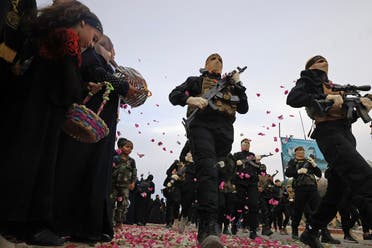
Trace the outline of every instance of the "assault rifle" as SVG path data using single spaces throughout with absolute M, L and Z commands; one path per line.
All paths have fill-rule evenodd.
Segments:
M 250 156 L 252 157 L 248 157 L 245 159 L 241 159 L 242 163 L 244 164 L 248 163 L 254 167 L 259 168 L 260 168 L 260 165 L 256 163 L 255 162 L 256 157 Z M 262 158 L 260 159 L 271 156 L 274 154 L 270 153 L 268 154 L 258 155 Z
M 366 109 L 362 104 L 360 100 L 361 96 L 359 92 L 360 91 L 369 91 L 372 87 L 369 85 L 357 86 L 348 84 L 346 85 L 335 85 L 331 87 L 333 92 L 334 91 L 342 91 L 344 92 L 343 97 L 343 102 L 344 100 L 343 106 L 346 110 L 346 115 L 349 120 L 353 119 L 353 111 L 356 110 L 357 114 L 361 117 L 365 124 L 366 123 L 372 121 L 372 120 L 368 113 Z M 372 95 L 367 93 L 366 97 L 370 98 L 372 101 Z
M 234 84 L 232 81 L 232 77 L 234 73 L 238 73 L 240 74 L 246 70 L 247 66 L 246 66 L 242 68 L 238 67 L 237 68 L 238 71 L 233 71 L 229 73 L 224 77 L 217 82 L 214 86 L 205 93 L 202 97 L 208 100 L 208 106 L 212 108 L 213 110 L 217 110 L 217 105 L 216 107 L 212 100 L 215 96 L 228 86 L 230 85 L 234 85 L 237 87 L 241 87 L 239 83 Z M 195 117 L 196 114 L 199 110 L 199 108 L 195 108 L 191 113 L 187 118 L 187 119 L 183 118 L 182 124 L 183 124 L 186 130 L 186 133 L 188 133 L 190 124 Z

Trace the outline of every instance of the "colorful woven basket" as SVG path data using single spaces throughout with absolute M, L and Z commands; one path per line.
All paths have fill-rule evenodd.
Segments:
M 99 115 L 103 109 L 104 106 L 109 99 L 108 96 L 110 92 L 113 88 L 111 84 L 105 81 L 106 89 L 103 95 L 103 100 L 97 112 L 97 113 L 86 107 L 85 105 L 94 94 L 91 92 L 89 92 L 88 96 L 84 99 L 83 104 L 79 104 L 75 103 L 71 106 L 67 113 L 67 119 L 63 126 L 63 130 L 69 135 L 75 139 L 81 142 L 86 143 L 96 143 L 109 134 L 109 129 L 103 119 L 100 118 Z
M 150 90 L 148 90 L 146 81 L 138 71 L 132 68 L 128 67 L 117 66 L 116 69 L 116 73 L 113 75 L 120 78 L 122 78 L 129 83 L 131 87 L 130 88 L 126 96 L 121 98 L 124 102 L 131 106 L 132 108 L 140 106 L 145 102 L 147 98 L 151 96 L 152 94 Z

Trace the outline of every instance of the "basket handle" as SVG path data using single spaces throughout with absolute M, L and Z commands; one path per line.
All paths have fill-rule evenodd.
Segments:
M 105 91 L 102 97 L 102 102 L 99 108 L 98 107 L 97 115 L 99 115 L 102 111 L 105 105 L 109 99 L 109 96 L 110 92 L 114 90 L 114 88 L 111 83 L 110 83 L 106 81 L 102 83 L 106 86 L 106 87 Z M 91 91 L 89 91 L 88 95 L 84 98 L 83 103 L 84 106 L 92 97 L 95 93 Z

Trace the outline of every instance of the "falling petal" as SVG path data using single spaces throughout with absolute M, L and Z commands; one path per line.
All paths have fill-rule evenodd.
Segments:
M 155 139 L 152 139 L 149 141 L 154 142 L 155 142 Z
M 117 131 L 117 135 L 120 136 L 121 136 L 121 132 L 119 131 Z
M 128 110 L 128 114 L 131 114 L 131 112 L 132 111 Z
M 162 146 L 163 144 L 163 142 L 159 141 L 158 144 L 158 146 Z
M 261 132 L 257 134 L 260 136 L 265 136 L 265 134 Z
M 161 105 L 157 104 L 155 105 L 158 107 Z
M 282 85 L 280 85 L 280 88 L 286 88 Z
M 240 133 L 241 138 L 243 135 L 244 137 L 244 133 Z
M 162 151 L 166 151 L 166 147 L 161 148 L 164 150 Z
M 276 124 L 274 123 L 272 123 L 271 127 L 276 127 Z
M 222 190 L 224 189 L 225 182 L 224 181 L 220 181 L 222 182 L 219 184 L 219 189 Z
M 139 126 L 139 124 L 135 124 L 135 127 L 138 128 Z
M 279 148 L 275 148 L 275 152 L 279 152 Z
M 256 93 L 256 96 L 259 97 L 260 97 L 261 94 L 260 93 Z
M 274 137 L 274 141 L 277 142 L 278 140 L 278 138 L 276 137 Z
M 172 150 L 169 151 L 172 155 L 173 151 Z
M 279 120 L 283 120 L 284 119 L 283 115 L 281 115 L 277 117 Z
M 294 115 L 290 114 L 289 117 L 296 117 Z
M 140 158 L 144 157 L 144 154 L 141 154 L 137 152 L 138 157 Z
M 141 134 L 143 132 L 139 131 L 138 130 L 138 134 Z
M 162 135 L 165 135 L 165 132 L 163 132 Z
M 179 141 L 176 142 L 178 143 L 176 144 L 181 145 L 181 142 Z
M 267 109 L 266 114 L 270 114 L 272 112 L 268 110 Z
M 287 95 L 289 91 L 287 89 L 286 91 L 285 89 L 284 94 Z

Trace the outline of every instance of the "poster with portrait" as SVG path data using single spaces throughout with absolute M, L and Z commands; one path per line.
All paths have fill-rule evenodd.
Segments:
M 282 154 L 282 159 L 283 171 L 284 171 L 287 164 L 290 159 L 295 157 L 295 154 L 294 149 L 299 146 L 300 146 L 304 147 L 305 151 L 305 158 L 307 158 L 311 155 L 315 160 L 316 162 L 318 167 L 324 172 L 327 167 L 327 163 L 324 158 L 318 146 L 314 140 L 295 139 L 295 138 L 282 137 L 280 138 L 281 142 L 282 150 L 281 156 Z

